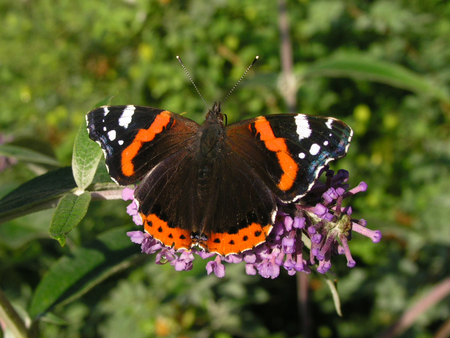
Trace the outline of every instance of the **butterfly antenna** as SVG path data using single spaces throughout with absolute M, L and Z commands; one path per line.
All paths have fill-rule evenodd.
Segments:
M 241 77 L 237 82 L 231 89 L 227 95 L 225 97 L 220 103 L 222 104 L 228 99 L 231 94 L 240 83 L 246 75 L 248 72 L 256 62 L 259 58 L 259 56 L 256 56 L 252 63 L 249 65 Z
M 176 57 L 180 63 L 184 70 L 187 76 L 196 90 L 198 94 L 207 108 L 209 109 L 209 108 L 206 102 L 200 92 L 192 78 L 189 73 L 187 69 L 184 65 L 180 57 L 178 56 L 176 56 Z

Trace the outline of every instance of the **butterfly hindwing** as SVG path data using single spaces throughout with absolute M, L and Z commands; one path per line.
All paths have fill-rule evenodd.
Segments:
M 139 206 L 139 212 L 143 221 L 145 231 L 169 247 L 189 249 L 192 244 L 191 234 L 198 225 L 201 211 L 197 202 L 196 185 L 196 172 L 193 166 L 194 152 L 184 152 L 178 151 L 154 167 L 143 179 L 134 192 L 135 200 Z
M 224 255 L 224 253 L 239 253 L 252 248 L 265 241 L 273 226 L 277 210 L 276 197 L 259 176 L 255 175 L 253 170 L 247 162 L 231 151 L 228 142 L 224 141 L 218 156 L 212 177 L 215 178 L 212 186 L 207 194 L 209 200 L 204 201 L 205 213 L 203 232 L 209 235 L 206 244 L 208 250 Z

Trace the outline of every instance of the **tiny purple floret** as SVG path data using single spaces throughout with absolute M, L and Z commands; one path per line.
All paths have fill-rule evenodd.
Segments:
M 221 263 L 221 259 L 219 255 L 217 255 L 214 261 L 209 261 L 206 266 L 207 274 L 209 275 L 213 272 L 217 277 L 222 278 L 225 276 L 225 266 Z

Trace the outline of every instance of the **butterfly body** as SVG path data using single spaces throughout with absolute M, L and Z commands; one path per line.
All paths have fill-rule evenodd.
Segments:
M 99 143 L 103 149 L 110 175 L 118 184 L 125 185 L 141 182 L 133 193 L 143 221 L 145 231 L 167 246 L 188 250 L 195 247 L 224 256 L 249 250 L 265 241 L 273 226 L 278 208 L 277 202 L 291 203 L 297 201 L 309 191 L 323 166 L 333 159 L 345 156 L 352 136 L 351 128 L 337 119 L 296 114 L 270 115 L 246 120 L 226 126 L 219 104 L 214 104 L 202 125 L 177 114 L 154 108 L 134 106 L 106 106 L 95 109 L 86 116 L 90 138 Z

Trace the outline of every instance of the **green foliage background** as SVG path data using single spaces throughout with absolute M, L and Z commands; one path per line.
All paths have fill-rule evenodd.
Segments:
M 342 257 L 333 258 L 344 317 L 338 317 L 324 279 L 314 272 L 309 279 L 311 337 L 387 337 L 385 330 L 435 286 L 450 277 L 450 185 L 449 174 L 450 152 L 449 94 L 450 72 L 450 5 L 447 1 L 429 0 L 322 1 L 290 0 L 287 4 L 296 80 L 298 112 L 338 117 L 353 127 L 356 134 L 348 156 L 335 166 L 349 170 L 352 186 L 363 180 L 369 184 L 368 191 L 352 201 L 355 216 L 367 219 L 369 228 L 382 230 L 384 240 L 376 245 L 355 233 L 350 245 L 358 266 L 348 270 Z M 86 113 L 100 101 L 111 97 L 111 104 L 142 104 L 167 109 L 201 122 L 206 109 L 174 56 L 180 55 L 209 105 L 223 98 L 257 54 L 261 59 L 223 107 L 230 122 L 265 114 L 287 112 L 281 79 L 279 16 L 278 1 L 234 0 L 142 0 L 76 1 L 64 0 L 14 1 L 0 0 L 0 138 L 57 160 L 44 163 L 15 155 L 8 158 L 19 162 L 8 168 L 4 159 L 0 161 L 0 197 L 30 179 L 60 166 L 70 165 L 74 140 Z M 283 273 L 277 281 L 244 275 L 244 266 L 227 266 L 227 276 L 222 280 L 205 274 L 204 263 L 196 261 L 192 272 L 176 273 L 171 266 L 155 266 L 153 257 L 140 257 L 76 300 L 57 307 L 38 324 L 41 337 L 307 337 L 299 321 L 296 278 Z M 64 248 L 47 235 L 53 209 L 18 218 L 0 225 L 0 288 L 24 315 L 41 279 L 58 260 L 108 230 L 131 223 L 123 201 L 92 202 L 84 220 L 69 234 Z M 433 337 L 450 316 L 449 296 L 425 309 L 408 329 L 397 334 L 402 337 Z

